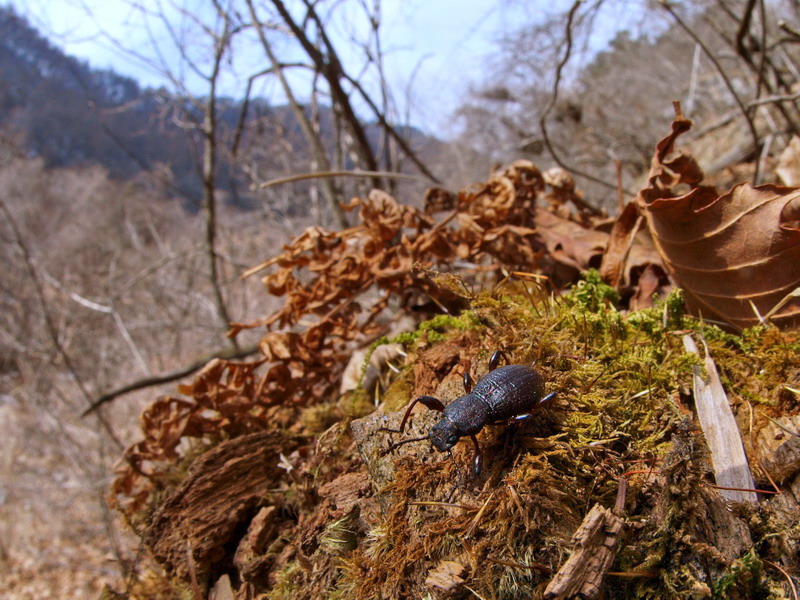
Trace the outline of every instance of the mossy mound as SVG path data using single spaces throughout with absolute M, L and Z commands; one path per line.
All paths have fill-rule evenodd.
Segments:
M 788 593 L 785 573 L 798 572 L 797 473 L 788 478 L 776 499 L 765 493 L 757 504 L 727 506 L 715 488 L 705 439 L 693 416 L 692 379 L 698 358 L 683 351 L 681 335 L 703 336 L 737 415 L 758 489 L 775 492 L 753 441 L 771 418 L 800 413 L 796 389 L 800 367 L 800 337 L 764 326 L 735 336 L 682 314 L 678 292 L 650 309 L 624 315 L 615 308 L 615 293 L 592 272 L 570 292 L 557 298 L 531 282 L 511 280 L 468 298 L 472 308 L 456 317 L 440 316 L 390 341 L 402 344 L 407 357 L 378 381 L 378 389 L 360 390 L 301 411 L 290 454 L 281 455 L 282 476 L 262 492 L 260 503 L 239 515 L 241 522 L 224 542 L 228 554 L 200 567 L 200 585 L 211 585 L 227 574 L 241 598 L 434 598 L 474 596 L 487 599 L 544 597 L 546 587 L 573 551 L 573 535 L 594 505 L 615 509 L 624 526 L 602 586 L 606 598 L 780 597 Z M 463 394 L 461 379 L 466 368 L 476 380 L 486 373 L 489 355 L 501 348 L 512 363 L 534 365 L 556 396 L 555 402 L 523 424 L 484 428 L 478 437 L 485 461 L 479 478 L 469 476 L 473 448 L 467 437 L 450 456 L 435 452 L 426 440 L 388 450 L 401 436 L 381 430 L 397 427 L 408 402 L 418 395 L 434 395 L 446 403 Z M 417 407 L 406 436 L 424 436 L 439 414 Z M 254 517 L 255 509 L 269 509 L 268 524 Z

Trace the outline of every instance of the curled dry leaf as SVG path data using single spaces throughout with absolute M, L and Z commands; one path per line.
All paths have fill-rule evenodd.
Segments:
M 679 113 L 673 124 L 673 132 L 658 144 L 651 168 L 648 186 L 639 193 L 637 202 L 646 219 L 649 230 L 669 272 L 684 290 L 689 308 L 704 317 L 724 322 L 737 330 L 756 325 L 800 285 L 800 230 L 797 219 L 800 190 L 772 185 L 753 187 L 742 183 L 720 196 L 712 188 L 701 186 L 701 171 L 693 159 L 685 154 L 672 152 L 676 138 L 692 124 Z M 800 299 L 793 298 L 770 316 L 778 326 L 797 327 L 800 322 Z M 687 184 L 692 188 L 687 193 L 675 195 L 672 188 L 680 183 Z

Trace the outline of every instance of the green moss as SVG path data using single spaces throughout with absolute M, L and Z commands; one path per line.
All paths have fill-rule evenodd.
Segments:
M 583 281 L 578 282 L 572 291 L 569 295 L 570 299 L 584 307 L 587 311 L 596 312 L 605 306 L 616 306 L 619 300 L 619 295 L 615 289 L 604 282 L 599 272 L 595 269 L 590 269 L 583 274 Z
M 475 376 L 495 349 L 503 349 L 510 363 L 531 364 L 542 374 L 547 391 L 556 391 L 555 403 L 521 426 L 486 428 L 478 435 L 485 462 L 483 479 L 475 482 L 466 477 L 472 455 L 471 443 L 457 444 L 450 458 L 429 462 L 396 451 L 393 478 L 380 489 L 381 516 L 365 530 L 363 523 L 344 518 L 320 526 L 317 560 L 331 563 L 325 586 L 327 598 L 421 597 L 428 591 L 424 578 L 440 560 L 456 560 L 467 567 L 467 585 L 485 597 L 534 598 L 563 562 L 572 535 L 593 503 L 613 507 L 622 477 L 628 482 L 627 519 L 635 525 L 621 544 L 613 571 L 638 571 L 645 574 L 606 588 L 609 598 L 687 598 L 711 594 L 717 598 L 762 598 L 780 582 L 763 568 L 764 560 L 779 560 L 798 533 L 758 512 L 748 517 L 755 549 L 730 565 L 716 558 L 711 569 L 719 577 L 711 581 L 701 576 L 710 543 L 704 537 L 702 515 L 717 492 L 709 489 L 709 461 L 701 436 L 687 415 L 694 368 L 703 364 L 701 358 L 683 351 L 682 335 L 703 336 L 728 392 L 742 405 L 768 406 L 800 370 L 797 336 L 759 326 L 738 336 L 683 314 L 679 291 L 649 309 L 626 314 L 616 308 L 616 295 L 591 272 L 583 283 L 559 298 L 514 280 L 473 295 L 472 309 L 459 316 L 440 315 L 390 341 L 404 343 L 410 357 L 380 396 L 385 412 L 399 411 L 412 397 L 417 347 L 452 344 L 463 358 L 471 360 Z M 284 568 L 268 598 L 309 597 L 313 578 L 295 564 Z M 374 399 L 362 390 L 342 396 L 336 411 L 344 418 L 373 411 Z M 291 487 L 284 495 L 284 505 L 302 513 L 306 504 L 292 502 Z M 458 483 L 452 506 L 442 504 Z M 456 335 L 471 330 L 477 335 Z
M 357 545 L 357 530 L 351 515 L 347 515 L 330 523 L 326 526 L 325 530 L 320 539 L 320 543 L 330 552 L 336 554 L 345 554 L 355 549 Z
M 684 293 L 680 288 L 675 288 L 670 293 L 662 302 L 656 301 L 656 307 L 663 307 L 666 318 L 666 329 L 679 330 L 684 328 L 683 318 L 685 313 Z
M 302 596 L 301 592 L 302 586 L 302 577 L 303 571 L 298 563 L 289 563 L 283 570 L 278 573 L 275 584 L 272 588 L 264 597 L 267 600 L 292 600 Z
M 716 581 L 711 587 L 713 598 L 718 599 L 740 598 L 751 600 L 765 599 L 770 597 L 769 590 L 764 586 L 763 571 L 763 563 L 755 550 L 751 550 L 731 565 L 725 574 Z
M 418 337 L 424 335 L 429 343 L 433 343 L 444 340 L 453 330 L 458 331 L 467 331 L 477 329 L 480 325 L 473 312 L 469 311 L 465 311 L 457 316 L 443 314 L 437 315 L 431 319 L 420 324 L 417 330 Z

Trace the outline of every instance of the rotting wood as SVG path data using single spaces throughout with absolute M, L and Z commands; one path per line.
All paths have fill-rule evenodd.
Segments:
M 589 600 L 599 597 L 603 579 L 614 560 L 618 543 L 624 527 L 624 520 L 597 503 L 589 512 L 573 536 L 574 551 L 570 557 L 559 570 L 547 586 L 543 596 L 549 600 L 559 600 L 569 598 L 578 598 Z
M 430 588 L 434 589 L 440 596 L 447 597 L 454 596 L 462 591 L 465 581 L 463 577 L 467 568 L 459 562 L 444 560 L 439 563 L 435 568 L 430 571 L 424 583 Z
M 800 471 L 800 415 L 796 415 L 773 420 L 760 430 L 757 439 L 758 452 L 764 468 L 776 482 L 782 483 Z
M 143 540 L 157 559 L 183 578 L 187 578 L 186 549 L 187 540 L 191 543 L 193 558 L 198 577 L 202 582 L 216 563 L 227 560 L 228 547 L 237 531 L 253 515 L 266 490 L 274 487 L 286 474 L 278 465 L 280 452 L 289 453 L 297 446 L 298 441 L 275 432 L 260 432 L 239 437 L 221 443 L 194 461 L 184 482 L 158 509 L 144 533 Z
M 250 524 L 246 534 L 239 544 L 234 555 L 233 562 L 239 574 L 243 577 L 252 575 L 265 563 L 263 554 L 269 542 L 276 537 L 276 531 L 278 523 L 276 516 L 276 506 L 268 506 L 262 508 Z
M 711 453 L 711 458 L 717 486 L 737 489 L 720 489 L 719 493 L 726 500 L 738 502 L 758 502 L 756 493 L 742 490 L 753 490 L 755 486 L 744 449 L 739 429 L 718 375 L 715 364 L 706 347 L 704 361 L 707 376 L 703 378 L 700 367 L 694 367 L 693 385 L 695 404 L 699 420 Z M 695 354 L 699 354 L 697 346 L 689 334 L 682 337 L 685 351 Z
M 349 513 L 355 506 L 363 503 L 363 498 L 369 494 L 370 488 L 370 482 L 367 473 L 363 472 L 357 472 L 343 474 L 334 480 L 321 486 L 318 491 L 319 496 L 323 498 L 329 498 L 336 509 L 343 514 Z

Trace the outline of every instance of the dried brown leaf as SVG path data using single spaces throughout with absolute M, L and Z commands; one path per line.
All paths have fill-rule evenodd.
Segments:
M 713 189 L 700 186 L 695 162 L 684 155 L 679 161 L 668 156 L 678 135 L 688 129 L 688 122 L 679 114 L 673 125 L 673 132 L 658 144 L 650 175 L 650 185 L 639 193 L 637 202 L 645 217 L 652 236 L 668 270 L 685 291 L 688 307 L 707 318 L 720 320 L 738 330 L 758 324 L 761 315 L 765 315 L 800 284 L 800 230 L 796 224 L 799 189 L 769 185 L 754 187 L 742 183 L 720 197 Z M 777 325 L 795 328 L 800 322 L 800 300 L 789 302 L 771 318 Z M 678 183 L 688 183 L 694 186 L 687 194 L 674 195 L 671 188 Z
M 618 288 L 622 280 L 626 260 L 641 222 L 635 202 L 629 202 L 618 216 L 614 223 L 603 257 L 600 269 L 600 273 L 604 280 L 610 285 Z

